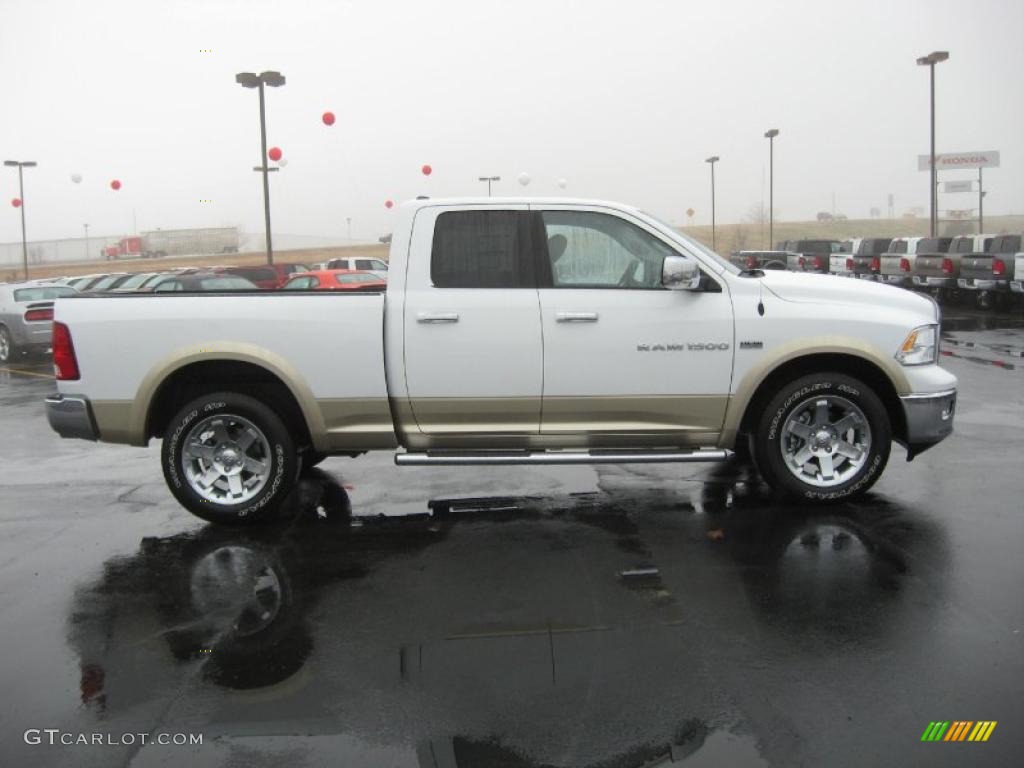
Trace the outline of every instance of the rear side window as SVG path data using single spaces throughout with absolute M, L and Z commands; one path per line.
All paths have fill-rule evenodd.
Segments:
M 994 253 L 1018 253 L 1021 249 L 1021 243 L 1022 239 L 1020 235 L 1009 235 L 996 238 L 993 249 Z
M 255 285 L 244 278 L 239 276 L 226 276 L 224 277 L 204 278 L 200 280 L 201 289 L 205 291 L 232 290 L 250 290 L 256 288 Z
M 440 214 L 435 223 L 431 262 L 431 278 L 434 286 L 441 288 L 514 288 L 531 287 L 535 285 L 531 260 L 523 253 L 521 232 L 525 229 L 526 211 L 453 211 Z
M 908 240 L 899 239 L 892 242 L 889 252 L 896 254 L 906 254 L 908 251 Z

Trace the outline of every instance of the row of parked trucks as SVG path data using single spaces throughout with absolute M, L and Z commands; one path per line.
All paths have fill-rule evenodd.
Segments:
M 732 262 L 743 269 L 775 269 L 832 274 L 886 283 L 947 296 L 956 291 L 975 292 L 981 304 L 987 304 L 994 293 L 1024 293 L 1024 243 L 1020 234 L 987 235 L 976 234 L 951 237 L 858 238 L 843 240 L 811 239 L 779 242 L 775 251 L 740 251 L 732 254 Z
M 200 255 L 238 253 L 239 247 L 239 231 L 234 227 L 222 228 L 199 228 L 168 230 L 159 229 L 132 236 L 121 238 L 116 245 L 103 248 L 102 256 L 107 260 L 114 260 L 124 258 L 155 258 L 172 256 Z

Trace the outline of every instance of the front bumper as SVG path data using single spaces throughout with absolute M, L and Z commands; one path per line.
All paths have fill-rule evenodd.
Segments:
M 1007 291 L 1009 284 L 1007 280 L 1002 280 L 979 278 L 959 278 L 957 282 L 959 288 L 970 290 L 990 290 Z
M 906 435 L 906 444 L 908 451 L 908 460 L 939 442 L 952 433 L 957 395 L 957 389 L 951 389 L 936 393 L 913 394 L 901 396 L 900 400 L 903 408 L 907 428 Z
M 928 277 L 916 275 L 913 278 L 913 283 L 915 286 L 937 288 L 954 287 L 956 284 L 955 279 L 950 277 Z
M 89 402 L 86 398 L 54 394 L 45 399 L 46 414 L 51 428 L 64 438 L 76 438 L 94 441 L 98 439 L 98 432 Z

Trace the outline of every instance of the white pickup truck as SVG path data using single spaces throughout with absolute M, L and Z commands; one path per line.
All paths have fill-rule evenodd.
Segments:
M 939 308 L 930 298 L 888 286 L 780 271 L 741 270 L 653 217 L 619 204 L 558 199 L 415 200 L 401 206 L 391 246 L 388 289 L 375 295 L 296 291 L 87 296 L 56 301 L 53 348 L 59 393 L 46 400 L 49 422 L 60 435 L 141 446 L 162 437 L 162 468 L 171 492 L 188 510 L 209 521 L 243 522 L 269 515 L 285 496 L 302 468 L 327 456 L 395 449 L 398 465 L 562 464 L 715 461 L 728 459 L 741 441 L 750 447 L 763 479 L 782 494 L 810 500 L 843 500 L 874 484 L 888 459 L 893 439 L 908 447 L 908 459 L 951 433 L 958 380 L 939 366 Z

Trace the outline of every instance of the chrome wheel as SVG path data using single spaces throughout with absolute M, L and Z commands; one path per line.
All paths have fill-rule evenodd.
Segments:
M 0 327 L 0 362 L 8 362 L 11 356 L 11 340 L 9 332 L 6 328 Z
M 860 407 L 844 397 L 829 395 L 808 398 L 795 407 L 786 419 L 779 444 L 787 469 L 803 483 L 818 487 L 832 487 L 842 485 L 857 475 L 866 463 L 871 447 L 871 430 L 867 419 Z
M 280 612 L 283 596 L 282 584 L 266 555 L 243 546 L 227 545 L 216 549 L 197 561 L 192 570 L 190 588 L 193 605 L 202 616 L 219 627 L 229 627 L 240 637 L 255 634 L 270 625 Z
M 220 505 L 234 505 L 250 501 L 264 488 L 271 474 L 271 453 L 269 441 L 260 429 L 252 422 L 242 417 L 226 414 L 218 414 L 199 421 L 185 437 L 181 456 L 182 470 L 191 489 L 206 501 Z

